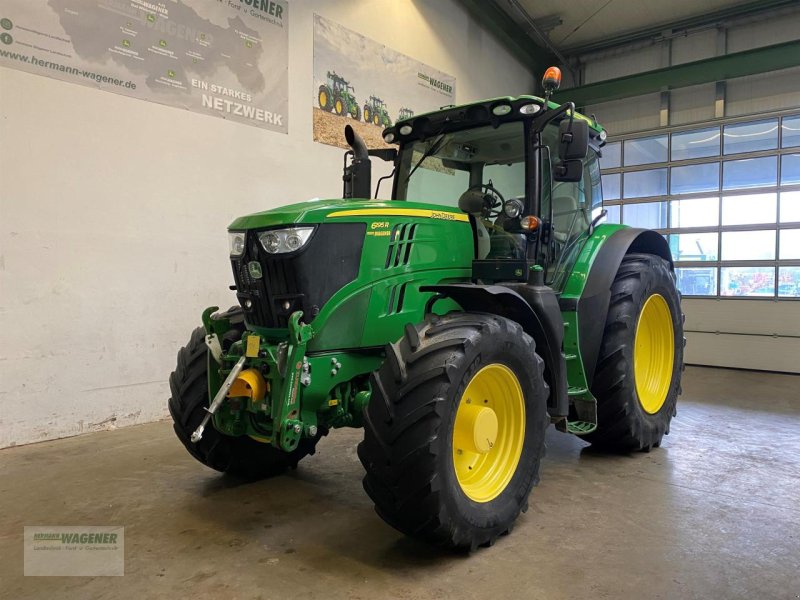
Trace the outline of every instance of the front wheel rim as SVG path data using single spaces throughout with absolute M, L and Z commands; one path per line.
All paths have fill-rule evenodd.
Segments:
M 634 341 L 634 373 L 637 395 L 643 410 L 649 414 L 655 414 L 662 408 L 667 398 L 671 382 L 674 363 L 674 331 L 670 309 L 664 297 L 659 294 L 653 294 L 644 303 L 638 319 Z
M 459 401 L 453 427 L 452 453 L 456 478 L 463 493 L 471 500 L 481 503 L 489 502 L 501 494 L 506 488 L 516 472 L 523 451 L 525 434 L 525 401 L 520 383 L 513 371 L 504 365 L 495 363 L 483 367 L 472 377 Z

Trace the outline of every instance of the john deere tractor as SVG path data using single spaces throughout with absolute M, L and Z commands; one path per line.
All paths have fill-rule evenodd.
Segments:
M 318 95 L 318 103 L 320 108 L 328 112 L 333 112 L 340 116 L 348 114 L 354 119 L 361 120 L 361 110 L 354 95 L 354 88 L 343 78 L 330 70 L 327 74 L 327 82 L 319 86 Z
M 375 96 L 370 96 L 368 101 L 364 104 L 363 111 L 364 121 L 378 126 L 387 127 L 391 126 L 392 122 L 389 116 L 387 107 L 383 100 Z
M 398 116 L 397 121 L 409 119 L 414 116 L 414 112 L 410 109 L 405 107 L 401 107 Z
M 229 226 L 230 256 L 238 305 L 226 311 L 208 307 L 171 373 L 169 407 L 178 437 L 197 460 L 215 469 L 251 478 L 280 473 L 313 452 L 323 435 L 338 427 L 364 427 L 357 453 L 365 470 L 363 485 L 381 518 L 399 531 L 446 547 L 475 549 L 510 531 L 539 478 L 548 424 L 610 451 L 648 451 L 660 444 L 675 413 L 683 362 L 682 314 L 669 247 L 657 232 L 604 223 L 599 162 L 607 133 L 596 122 L 576 112 L 572 103 L 557 105 L 547 99 L 555 84 L 550 78 L 546 96 L 501 97 L 418 115 L 382 132 L 388 148 L 370 150 L 348 125 L 343 198 L 308 201 L 238 218 Z M 391 200 L 371 199 L 371 157 L 394 163 Z

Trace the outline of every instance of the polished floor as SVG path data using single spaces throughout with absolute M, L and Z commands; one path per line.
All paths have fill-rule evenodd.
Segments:
M 354 452 L 361 431 L 335 431 L 320 444 L 320 451 L 289 475 L 258 483 L 243 483 L 208 470 L 193 460 L 173 436 L 169 423 L 164 422 L 0 451 L 0 598 L 147 599 L 441 598 L 780 599 L 800 599 L 800 376 L 690 368 L 686 372 L 678 416 L 662 448 L 645 455 L 610 456 L 594 454 L 581 440 L 550 430 L 541 483 L 513 533 L 492 547 L 466 556 L 443 553 L 401 536 L 378 519 L 361 487 L 362 469 Z M 22 577 L 23 525 L 121 525 L 125 527 L 125 577 Z

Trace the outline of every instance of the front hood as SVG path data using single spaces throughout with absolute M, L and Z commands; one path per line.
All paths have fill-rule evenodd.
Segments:
M 317 199 L 289 205 L 237 218 L 229 226 L 230 230 L 260 229 L 284 225 L 325 223 L 330 217 L 340 221 L 363 221 L 367 218 L 392 215 L 424 216 L 449 220 L 467 221 L 468 217 L 456 208 L 418 202 L 339 199 Z

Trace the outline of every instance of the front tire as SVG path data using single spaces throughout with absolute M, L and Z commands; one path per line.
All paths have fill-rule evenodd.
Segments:
M 337 116 L 342 116 L 344 113 L 344 103 L 341 97 L 337 95 L 334 99 L 333 104 L 333 110 Z
M 542 375 L 543 361 L 536 353 L 533 341 L 516 322 L 494 315 L 471 313 L 452 313 L 443 317 L 431 316 L 418 326 L 407 325 L 404 338 L 387 347 L 387 360 L 371 377 L 372 397 L 365 411 L 365 438 L 358 448 L 358 455 L 365 468 L 364 488 L 375 504 L 376 512 L 389 524 L 404 533 L 442 546 L 470 550 L 494 543 L 497 537 L 510 531 L 521 511 L 527 510 L 529 493 L 538 480 L 548 419 L 546 405 L 548 391 Z
M 298 462 L 306 456 L 315 453 L 315 447 L 320 437 L 326 433 L 320 430 L 316 438 L 302 440 L 295 450 L 287 453 L 270 445 L 245 436 L 235 437 L 222 434 L 213 427 L 213 420 L 209 422 L 201 439 L 196 443 L 190 442 L 190 436 L 202 420 L 209 402 L 208 383 L 208 366 L 210 358 L 205 342 L 205 329 L 197 328 L 192 333 L 188 344 L 178 352 L 176 370 L 171 373 L 169 381 L 171 393 L 168 405 L 176 434 L 191 455 L 205 465 L 213 469 L 249 479 L 257 479 L 279 474 L 290 468 L 296 468 Z M 231 336 L 225 335 L 223 346 L 229 345 L 232 339 L 240 339 L 241 332 L 235 325 Z M 242 321 L 240 311 L 237 320 Z
M 669 433 L 670 421 L 675 414 L 683 363 L 683 317 L 680 305 L 680 296 L 668 262 L 658 256 L 647 254 L 630 254 L 624 257 L 611 288 L 611 300 L 592 388 L 598 403 L 598 428 L 593 432 L 582 437 L 596 446 L 613 451 L 647 451 L 660 445 L 664 435 Z

